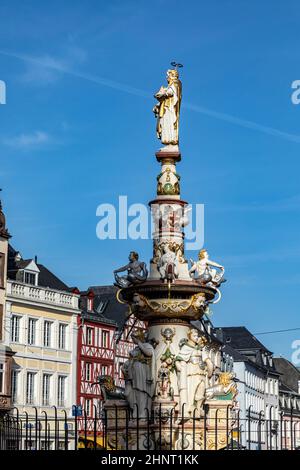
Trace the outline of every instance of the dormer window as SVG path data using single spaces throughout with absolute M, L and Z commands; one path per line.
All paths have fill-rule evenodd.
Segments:
M 269 356 L 269 364 L 271 368 L 273 365 L 273 361 L 271 356 Z
M 89 312 L 93 312 L 94 308 L 94 293 L 91 291 L 89 291 L 87 295 L 87 309 Z
M 93 309 L 93 300 L 92 298 L 88 298 L 87 305 L 87 307 L 88 311 L 92 311 Z
M 18 264 L 18 268 L 19 268 L 16 276 L 16 280 L 23 283 L 36 286 L 38 285 L 38 276 L 40 271 L 37 265 L 34 260 L 21 260 Z
M 35 285 L 37 284 L 36 280 L 37 276 L 37 274 L 35 273 L 24 271 L 24 282 L 27 284 Z

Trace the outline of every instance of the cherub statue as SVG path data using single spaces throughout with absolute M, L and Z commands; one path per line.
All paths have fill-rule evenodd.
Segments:
M 166 280 L 173 280 L 178 277 L 178 260 L 175 252 L 171 248 L 170 243 L 166 243 L 163 247 L 163 254 L 157 263 L 157 267 L 161 277 L 161 279 Z
M 198 257 L 198 261 L 190 260 L 192 265 L 189 271 L 190 275 L 202 284 L 212 285 L 216 287 L 220 286 L 221 283 L 226 281 L 223 277 L 225 272 L 225 268 L 221 265 L 209 259 L 209 255 L 205 249 L 202 249 L 199 253 Z
M 158 102 L 159 103 L 154 106 L 153 111 L 157 120 L 157 136 L 164 145 L 178 145 L 179 139 L 178 135 L 179 123 L 179 117 L 182 89 L 181 81 L 179 79 L 178 71 L 174 69 L 167 70 L 167 80 L 168 84 L 167 87 L 161 87 L 158 92 L 154 95 Z
M 127 287 L 131 285 L 143 282 L 147 279 L 148 273 L 147 268 L 145 263 L 138 261 L 139 256 L 137 252 L 131 251 L 129 255 L 129 263 L 126 265 L 114 271 L 115 281 L 115 285 L 122 288 Z M 117 273 L 122 272 L 127 270 L 128 275 L 119 277 Z

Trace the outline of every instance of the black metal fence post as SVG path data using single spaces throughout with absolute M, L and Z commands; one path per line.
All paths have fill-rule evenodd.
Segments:
M 94 450 L 98 449 L 97 448 L 97 409 L 96 405 L 93 406 L 94 410 L 94 424 L 93 428 L 94 434 Z
M 55 419 L 54 428 L 54 444 L 55 450 L 58 450 L 58 440 L 57 423 L 57 407 L 54 405 L 51 407 L 54 408 L 54 421 Z
M 208 405 L 206 404 L 204 404 L 204 424 L 203 422 L 204 428 L 204 450 L 206 450 L 207 446 L 207 419 L 208 409 Z
M 264 414 L 263 410 L 262 412 L 261 410 L 259 414 L 258 425 L 258 450 L 262 450 L 262 435 L 261 431 L 262 421 L 262 417 Z
M 62 411 L 64 414 L 64 446 L 65 450 L 68 450 L 68 426 L 67 415 L 66 410 L 62 410 Z
M 84 447 L 86 451 L 87 447 L 87 414 L 85 409 L 83 410 L 84 416 L 84 429 L 85 427 L 84 432 Z
M 172 450 L 173 446 L 173 416 L 174 408 L 172 408 L 170 414 L 170 450 Z
M 215 450 L 218 450 L 217 444 L 218 428 L 218 413 L 219 409 L 216 409 L 215 416 Z
M 247 414 L 248 418 L 247 417 L 248 421 L 248 450 L 252 449 L 251 448 L 251 410 L 252 406 L 251 404 L 248 408 L 248 410 Z
M 48 422 L 47 418 L 47 414 L 46 411 L 43 410 L 42 413 L 43 414 L 45 415 L 44 422 L 44 426 L 45 430 L 44 432 L 45 446 L 45 450 L 51 450 L 48 447 L 49 443 L 48 442 L 47 434 L 48 428 L 47 430 L 48 425 L 47 420 Z
M 77 451 L 78 449 L 78 428 L 77 413 L 75 409 L 74 424 L 74 445 L 75 449 L 73 450 Z
M 28 414 L 25 410 L 24 415 L 25 413 L 25 450 L 28 450 L 28 427 L 29 425 Z
M 181 445 L 182 443 L 182 449 L 180 450 L 184 450 L 184 414 L 185 402 L 184 404 L 183 402 L 181 411 L 182 413 L 182 430 L 181 428 L 182 436 L 182 440 Z
M 291 404 L 290 419 L 290 447 L 292 451 L 293 449 L 293 407 Z
M 35 428 L 35 450 L 38 450 L 38 411 L 36 406 L 33 407 L 35 411 L 35 426 L 34 424 Z
M 270 441 L 270 445 L 269 447 L 271 451 L 273 446 L 272 439 L 272 409 L 274 408 L 273 405 L 271 405 L 269 411 L 269 425 Z
M 193 441 L 192 450 L 195 450 L 195 435 L 196 427 L 195 429 L 196 423 L 196 410 L 197 412 L 196 407 L 193 411 Z

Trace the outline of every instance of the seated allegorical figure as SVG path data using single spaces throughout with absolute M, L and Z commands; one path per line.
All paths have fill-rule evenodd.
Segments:
M 118 269 L 114 270 L 115 281 L 115 285 L 122 288 L 127 287 L 131 285 L 136 284 L 143 282 L 147 279 L 148 273 L 146 263 L 142 262 L 138 260 L 139 256 L 137 252 L 131 251 L 129 255 L 129 262 L 127 265 L 123 266 Z M 127 275 L 123 276 L 116 274 L 127 270 Z
M 196 280 L 202 284 L 211 285 L 218 287 L 221 283 L 225 282 L 224 276 L 225 268 L 221 265 L 209 259 L 209 255 L 205 249 L 202 249 L 199 253 L 198 257 L 198 261 L 190 260 L 192 265 L 189 271 L 190 275 Z

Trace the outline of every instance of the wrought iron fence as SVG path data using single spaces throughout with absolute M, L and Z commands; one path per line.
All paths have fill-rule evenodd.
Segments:
M 131 449 L 166 450 L 240 450 L 244 449 L 255 450 L 281 450 L 285 449 L 300 450 L 300 415 L 292 412 L 288 414 L 281 413 L 278 419 L 264 416 L 263 412 L 256 414 L 249 408 L 243 417 L 238 410 L 233 417 L 229 407 L 221 417 L 216 409 L 213 414 L 206 410 L 203 416 L 197 417 L 195 413 L 192 417 L 183 414 L 179 416 L 172 412 L 167 415 L 161 408 L 143 418 L 134 417 L 128 410 L 114 407 L 108 411 L 104 410 L 99 417 L 95 406 L 93 419 L 84 412 L 82 417 L 68 417 L 66 411 L 53 407 L 53 416 L 45 411 L 38 415 L 38 410 L 34 406 L 32 415 L 14 410 L 0 419 L 0 450 L 77 450 L 81 449 L 100 450 L 127 450 Z

